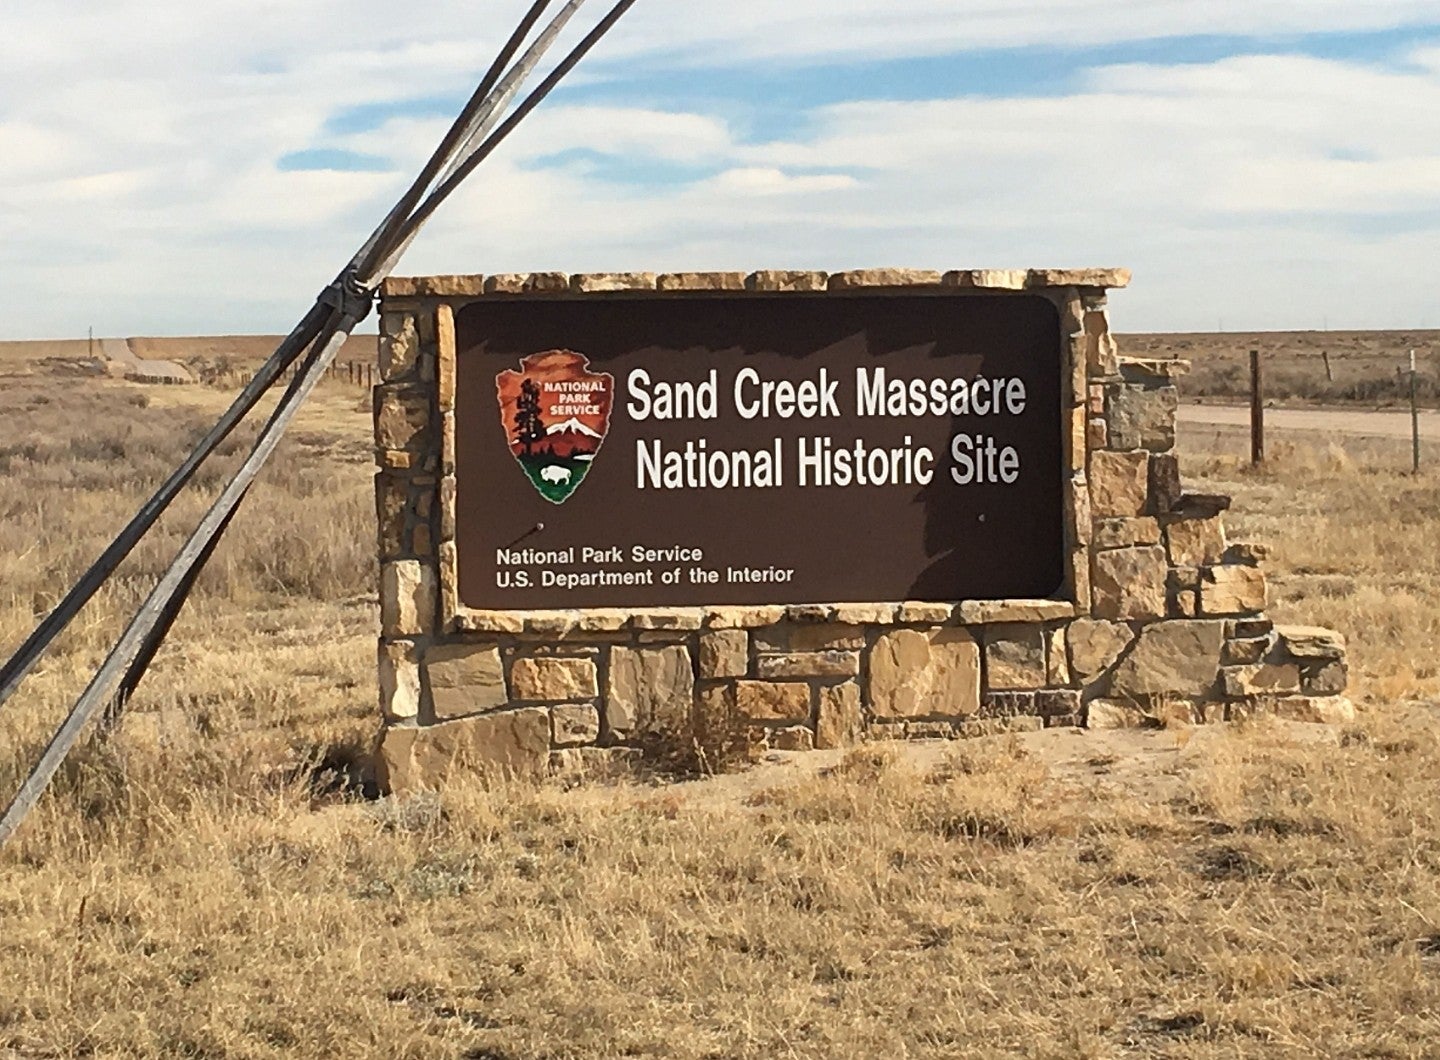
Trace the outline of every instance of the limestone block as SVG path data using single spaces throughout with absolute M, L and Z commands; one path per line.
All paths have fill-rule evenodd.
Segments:
M 436 341 L 436 382 L 437 408 L 442 412 L 453 412 L 455 408 L 455 361 L 456 349 L 454 311 L 449 304 L 439 304 L 435 311 Z
M 1153 389 L 1128 384 L 1107 387 L 1107 414 L 1109 443 L 1113 448 L 1122 450 L 1145 449 L 1157 452 L 1166 452 L 1174 448 L 1179 391 L 1172 385 Z
M 1179 500 L 1171 506 L 1170 512 L 1182 518 L 1199 519 L 1214 518 L 1231 507 L 1232 499 L 1229 495 L 1221 494 L 1187 493 L 1182 494 Z
M 947 286 L 1005 290 L 1024 290 L 1028 280 L 1028 271 L 1021 269 L 980 269 L 978 270 L 956 270 L 948 272 L 942 277 L 942 283 Z
M 834 605 L 833 614 L 835 623 L 857 626 L 872 624 L 889 624 L 894 622 L 897 614 L 897 606 L 893 604 L 847 603 Z
M 1087 551 L 1093 537 L 1093 517 L 1091 508 L 1089 487 L 1083 474 L 1072 474 L 1066 488 L 1067 541 L 1073 546 L 1083 546 L 1082 551 Z
M 765 679 L 775 679 L 858 675 L 860 666 L 860 654 L 856 651 L 813 651 L 760 656 L 757 660 L 758 676 Z
M 1106 619 L 1139 619 L 1164 617 L 1167 609 L 1167 583 L 1168 567 L 1164 550 L 1158 547 L 1139 547 L 1101 552 L 1095 555 L 1092 587 L 1094 616 Z
M 1096 699 L 1087 704 L 1085 712 L 1085 728 L 1100 730 L 1112 730 L 1143 727 L 1146 723 L 1146 718 L 1142 711 L 1133 705 L 1104 699 Z
M 1270 557 L 1271 549 L 1268 544 L 1257 542 L 1242 542 L 1230 545 L 1223 554 L 1223 562 L 1227 564 L 1258 566 Z
M 1034 693 L 1034 714 L 1046 718 L 1070 718 L 1080 715 L 1082 702 L 1081 693 L 1077 690 L 1069 689 L 1044 689 Z
M 1226 639 L 1221 661 L 1226 665 L 1248 665 L 1260 663 L 1269 651 L 1271 646 L 1271 637 L 1265 637 L 1242 639 Z
M 566 636 L 575 631 L 580 620 L 580 611 L 561 610 L 557 611 L 530 612 L 525 614 L 525 633 L 560 638 Z
M 484 291 L 486 295 L 502 294 L 564 293 L 570 289 L 569 275 L 565 273 L 552 271 L 524 274 L 503 274 L 486 277 Z
M 1298 659 L 1343 659 L 1346 652 L 1346 641 L 1344 636 L 1336 631 L 1319 627 L 1301 626 L 1281 626 L 1275 628 L 1280 644 L 1289 655 Z
M 865 644 L 864 631 L 853 626 L 836 622 L 825 623 L 783 624 L 758 630 L 755 635 L 757 649 L 762 652 L 809 652 L 842 650 L 851 651 L 863 648 Z
M 644 753 L 640 748 L 626 747 L 592 747 L 588 746 L 553 751 L 550 756 L 550 773 L 554 775 L 569 778 L 610 779 L 632 776 L 643 765 Z
M 985 629 L 986 689 L 1003 690 L 1025 690 L 1043 687 L 1047 682 L 1047 668 L 1046 645 L 1043 627 L 1036 625 L 991 626 Z
M 831 291 L 882 287 L 939 286 L 943 276 L 939 271 L 910 269 L 887 268 L 854 270 L 833 274 L 829 278 L 828 287 Z
M 954 613 L 963 625 L 1017 624 L 1050 622 L 1072 618 L 1075 613 L 1075 606 L 1068 601 L 1017 599 L 996 601 L 968 601 L 961 603 Z
M 1225 668 L 1222 673 L 1225 696 L 1232 698 L 1239 698 L 1253 695 L 1299 693 L 1301 689 L 1300 668 L 1294 664 L 1261 663 Z
M 1086 438 L 1088 448 L 1092 450 L 1103 449 L 1108 445 L 1108 429 L 1106 421 L 1099 417 L 1090 417 L 1087 422 L 1087 431 Z
M 554 746 L 569 747 L 595 743 L 600 733 L 600 719 L 598 709 L 590 703 L 560 705 L 551 709 Z
M 752 273 L 746 278 L 746 290 L 760 292 L 807 291 L 813 292 L 827 290 L 828 274 L 824 272 L 796 270 L 769 270 Z
M 694 667 L 689 649 L 684 646 L 635 649 L 616 647 L 611 653 L 605 709 L 606 732 L 619 738 L 643 733 L 677 736 L 687 734 L 694 696 Z
M 1204 615 L 1222 615 L 1256 613 L 1264 610 L 1267 603 L 1266 581 L 1263 572 L 1258 568 L 1242 566 L 1214 566 L 1203 568 L 1200 589 L 1200 609 Z
M 420 710 L 421 686 L 419 659 L 416 645 L 409 641 L 380 641 L 379 646 L 379 689 L 381 714 L 388 721 L 402 721 L 416 718 Z
M 853 681 L 847 681 L 837 685 L 819 689 L 815 745 L 817 749 L 827 750 L 851 747 L 860 741 L 864 729 L 859 685 Z
M 379 548 L 382 560 L 397 559 L 406 554 L 406 530 L 409 505 L 409 478 L 391 473 L 381 472 L 375 476 L 375 490 Z
M 599 694 L 596 663 L 588 658 L 531 657 L 516 660 L 511 671 L 511 688 L 514 700 L 554 702 L 591 698 Z
M 508 702 L 500 649 L 494 645 L 454 644 L 430 647 L 423 655 L 434 717 L 448 719 L 500 708 Z
M 814 734 L 808 726 L 795 726 L 776 730 L 769 734 L 769 743 L 772 749 L 779 751 L 803 752 L 815 750 L 815 741 Z
M 598 293 L 637 290 L 655 290 L 657 276 L 653 273 L 640 272 L 638 273 L 605 273 L 577 274 L 570 277 L 571 290 L 578 293 Z
M 953 616 L 955 608 L 951 605 L 931 602 L 904 602 L 898 607 L 896 618 L 899 623 L 938 624 L 949 622 Z
M 1102 450 L 1090 453 L 1089 484 L 1092 516 L 1097 519 L 1115 517 L 1139 517 L 1147 512 L 1149 453 L 1144 451 L 1124 452 Z
M 1357 717 L 1353 702 L 1342 695 L 1329 696 L 1290 696 L 1264 700 L 1262 705 L 1281 718 L 1294 721 L 1321 724 L 1339 725 L 1353 723 Z
M 433 633 L 437 607 L 437 582 L 435 568 L 418 560 L 400 560 L 381 564 L 381 625 L 384 636 L 397 638 Z
M 1218 677 L 1224 629 L 1222 622 L 1197 620 L 1161 621 L 1142 630 L 1131 652 L 1115 669 L 1112 676 L 1112 694 L 1119 696 L 1148 696 L 1160 694 L 1188 695 L 1203 698 L 1213 694 Z
M 378 449 L 397 451 L 415 451 L 425 447 L 425 437 L 431 422 L 430 396 L 424 387 L 386 384 L 376 387 L 374 392 L 375 442 Z
M 1085 429 L 1084 422 L 1087 415 L 1088 391 L 1089 382 L 1087 356 L 1087 341 L 1082 331 L 1076 334 L 1071 334 L 1068 344 L 1068 356 L 1070 372 L 1065 396 L 1068 403 L 1081 418 L 1081 430 L 1083 435 Z
M 662 274 L 657 277 L 657 289 L 661 291 L 743 291 L 746 287 L 746 274 L 739 272 L 692 272 L 688 273 L 670 273 Z
M 1160 543 L 1160 526 L 1156 519 L 1149 517 L 1111 518 L 1096 521 L 1092 538 L 1095 549 L 1125 548 L 1140 545 L 1155 545 Z
M 1183 489 L 1178 460 L 1173 454 L 1156 453 L 1151 455 L 1149 473 L 1149 501 L 1148 510 L 1159 515 L 1169 514 L 1180 502 L 1183 496 Z
M 1034 287 L 1124 288 L 1130 284 L 1132 276 L 1130 269 L 1116 268 L 1084 268 L 1080 269 L 1032 269 L 1028 271 L 1027 286 Z
M 1038 715 L 1035 691 L 987 691 L 978 714 L 979 718 L 988 719 L 1005 718 Z
M 1112 666 L 1134 639 L 1135 635 L 1129 626 L 1123 623 L 1092 619 L 1079 619 L 1068 626 L 1067 635 L 1071 666 L 1074 678 L 1082 684 L 1088 684 Z
M 1118 349 L 1109 328 L 1108 312 L 1103 309 L 1085 311 L 1084 327 L 1087 340 L 1087 365 L 1092 376 L 1109 377 L 1117 374 L 1119 368 Z
M 874 715 L 881 718 L 903 718 L 932 716 L 968 716 L 978 711 L 980 699 L 980 667 L 979 648 L 968 631 L 958 628 L 946 628 L 931 631 L 893 630 L 879 637 L 869 653 L 869 699 Z
M 630 612 L 619 609 L 596 608 L 583 610 L 577 615 L 574 627 L 576 631 L 590 633 L 615 632 L 624 629 L 630 618 Z
M 518 634 L 524 632 L 525 624 L 523 615 L 513 612 L 479 610 L 468 610 L 458 616 L 457 625 L 462 632 L 497 633 Z
M 420 344 L 415 314 L 406 312 L 388 312 L 382 314 L 379 353 L 379 366 L 381 379 L 386 382 L 401 380 L 412 374 L 416 365 Z
M 454 411 L 441 413 L 441 451 L 438 465 L 440 474 L 447 476 L 454 476 L 456 469 L 456 416 Z M 453 507 L 450 515 L 453 520 Z
M 674 630 L 648 630 L 638 633 L 636 639 L 641 645 L 666 644 L 689 644 L 691 635 L 688 631 Z
M 704 616 L 704 624 L 706 628 L 717 629 L 751 629 L 771 625 L 784 619 L 786 608 L 781 605 L 766 605 L 762 606 L 726 606 L 707 609 Z
M 771 682 L 746 680 L 737 682 L 735 691 L 737 712 L 743 717 L 754 720 L 789 719 L 809 719 L 811 706 L 811 694 L 809 685 L 802 682 Z
M 1343 660 L 1316 660 L 1301 668 L 1302 690 L 1306 695 L 1317 696 L 1337 695 L 1344 692 L 1348 684 L 1348 668 Z
M 1068 658 L 1066 643 L 1067 637 L 1066 627 L 1061 626 L 1045 631 L 1047 684 L 1053 687 L 1061 687 L 1069 685 L 1072 679 Z
M 700 677 L 705 678 L 739 677 L 747 675 L 749 663 L 749 634 L 743 629 L 708 630 L 699 637 L 699 657 Z
M 539 707 L 489 714 L 424 727 L 392 726 L 384 731 L 376 758 L 377 780 L 382 790 L 398 794 L 438 788 L 452 772 L 473 770 L 488 775 L 540 776 L 548 770 L 550 755 L 550 712 Z
M 629 625 L 638 630 L 695 630 L 701 627 L 705 613 L 699 608 L 652 608 L 634 614 Z
M 1226 550 L 1226 540 L 1222 520 L 1218 516 L 1210 519 L 1184 519 L 1168 522 L 1165 530 L 1166 542 L 1171 563 L 1177 566 L 1202 567 L 1219 563 Z
M 802 604 L 800 605 L 790 605 L 785 608 L 784 616 L 787 621 L 798 623 L 830 623 L 834 621 L 834 609 L 832 605 L 818 604 Z
M 1087 398 L 1087 411 L 1092 416 L 1103 419 L 1105 408 L 1105 386 L 1101 383 L 1093 383 L 1088 385 Z
M 1067 467 L 1072 471 L 1082 471 L 1087 467 L 1088 439 L 1087 420 L 1083 409 L 1077 408 L 1068 413 L 1069 427 L 1069 437 L 1067 447 Z

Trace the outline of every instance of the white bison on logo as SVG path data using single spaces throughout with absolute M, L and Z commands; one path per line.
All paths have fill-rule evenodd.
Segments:
M 572 476 L 571 469 L 558 465 L 548 465 L 539 472 L 543 481 L 556 485 L 569 484 Z

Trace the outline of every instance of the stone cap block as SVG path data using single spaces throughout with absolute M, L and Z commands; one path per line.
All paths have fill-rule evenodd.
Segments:
M 1039 623 L 1076 618 L 1077 610 L 1075 603 L 1065 601 L 1043 600 L 1000 600 L 996 601 L 965 601 L 957 607 L 955 613 L 960 623 L 966 625 Z
M 678 293 L 708 291 L 771 293 L 794 292 L 822 292 L 849 293 L 874 290 L 931 289 L 1038 290 L 1077 287 L 1093 290 L 1127 287 L 1132 276 L 1129 270 L 1117 268 L 1062 269 L 999 269 L 937 270 L 897 268 L 873 268 L 833 272 L 805 270 L 764 270 L 753 272 L 632 272 L 582 273 L 546 272 L 387 278 L 379 289 L 384 299 L 431 298 L 469 298 L 485 296 L 569 296 L 626 292 Z M 1180 361 L 1131 361 L 1136 365 L 1168 366 L 1156 371 L 1176 372 Z
M 1299 659 L 1326 659 L 1331 660 L 1344 659 L 1346 652 L 1346 640 L 1343 634 L 1326 628 L 1307 626 L 1276 626 L 1275 631 L 1286 652 L 1292 657 Z
M 1229 509 L 1233 500 L 1229 495 L 1192 493 L 1183 493 L 1168 513 L 1188 519 L 1210 519 Z

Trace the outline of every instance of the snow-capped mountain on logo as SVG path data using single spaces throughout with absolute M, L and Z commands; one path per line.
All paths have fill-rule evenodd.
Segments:
M 572 417 L 564 421 L 547 427 L 547 434 L 552 435 L 569 432 L 583 435 L 596 439 L 602 439 L 604 434 L 591 428 L 576 418 Z

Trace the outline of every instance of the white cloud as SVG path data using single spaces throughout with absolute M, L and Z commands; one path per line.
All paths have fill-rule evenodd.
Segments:
M 729 100 L 722 114 L 611 105 L 546 106 L 477 176 L 474 186 L 440 214 L 404 264 L 405 271 L 796 266 L 1130 264 L 1138 268 L 1131 326 L 1210 326 L 1211 305 L 1224 304 L 1228 324 L 1306 324 L 1334 305 L 1359 316 L 1369 312 L 1337 278 L 1361 268 L 1388 275 L 1374 301 L 1395 325 L 1421 323 L 1431 295 L 1420 288 L 1436 232 L 1403 232 L 1395 217 L 1433 218 L 1440 189 L 1440 150 L 1427 135 L 1440 108 L 1440 47 L 1425 45 L 1385 66 L 1261 54 L 1193 65 L 1129 64 L 1094 70 L 1070 97 L 851 102 L 813 109 L 785 141 L 753 143 L 739 133 L 747 100 Z M 327 121 L 347 107 L 464 93 L 525 3 L 440 0 L 402 19 L 378 0 L 211 0 L 203 6 L 176 0 L 13 0 L 0 22 L 8 43 L 0 81 L 0 335 L 79 334 L 88 322 L 110 332 L 284 329 L 372 227 L 448 122 L 400 117 L 359 135 L 327 132 Z M 1109 43 L 1186 33 L 1288 34 L 1440 23 L 1440 0 L 1227 0 L 1201 5 L 1188 0 L 787 0 L 693 4 L 643 0 L 583 74 L 661 67 L 703 87 L 707 63 L 785 63 L 941 54 L 976 48 Z M 283 156 L 316 145 L 390 158 L 390 173 L 280 172 Z M 539 159 L 576 152 L 563 166 L 537 167 Z

